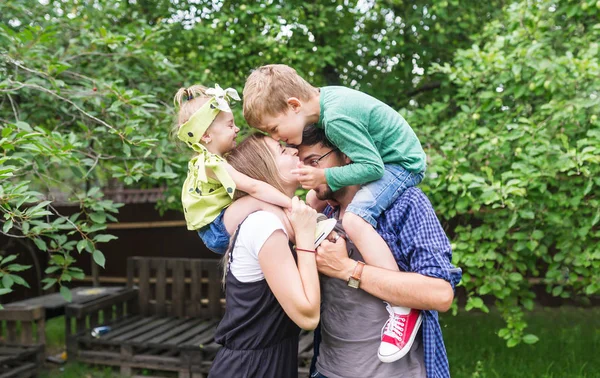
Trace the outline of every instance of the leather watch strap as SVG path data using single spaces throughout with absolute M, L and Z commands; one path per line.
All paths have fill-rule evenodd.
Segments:
M 360 282 L 362 273 L 365 263 L 361 262 L 362 261 L 357 261 L 357 263 L 352 274 L 349 278 L 347 283 L 349 287 L 356 289 L 360 288 Z
M 360 281 L 363 269 L 365 265 L 365 263 L 361 261 L 357 261 L 355 268 L 351 277 L 355 279 L 356 280 Z

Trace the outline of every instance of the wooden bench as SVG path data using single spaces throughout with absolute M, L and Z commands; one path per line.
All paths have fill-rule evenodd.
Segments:
M 177 371 L 179 378 L 190 377 L 191 370 L 203 375 L 206 371 L 206 361 L 211 361 L 217 348 L 202 348 L 206 345 L 214 344 L 214 334 L 216 326 L 224 311 L 224 302 L 221 283 L 221 272 L 218 260 L 198 259 L 130 257 L 127 263 L 127 289 L 104 298 L 84 304 L 74 304 L 67 306 L 65 317 L 66 321 L 67 358 L 93 364 L 119 366 L 122 375 L 136 374 L 141 370 L 152 371 L 153 375 Z M 92 337 L 91 330 L 99 326 L 110 326 L 110 331 L 99 337 Z
M 35 306 L 14 306 L 0 310 L 0 316 L 2 339 L 0 342 L 0 378 L 13 378 L 31 377 L 36 376 L 44 361 L 45 331 L 45 312 L 43 307 Z

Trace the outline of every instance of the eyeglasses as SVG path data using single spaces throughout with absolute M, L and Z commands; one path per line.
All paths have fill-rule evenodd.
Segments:
M 303 161 L 304 164 L 307 165 L 314 167 L 318 167 L 320 161 L 332 153 L 338 150 L 337 148 L 331 150 L 325 154 L 317 158 L 314 157 L 308 158 L 304 160 Z

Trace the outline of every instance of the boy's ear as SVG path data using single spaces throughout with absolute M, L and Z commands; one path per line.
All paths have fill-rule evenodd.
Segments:
M 292 108 L 293 111 L 298 112 L 302 105 L 301 101 L 298 98 L 294 97 L 289 97 L 287 101 L 288 105 Z

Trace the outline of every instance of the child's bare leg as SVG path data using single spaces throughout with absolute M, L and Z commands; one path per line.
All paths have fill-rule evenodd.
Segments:
M 225 211 L 223 218 L 223 222 L 230 235 L 233 235 L 241 222 L 250 214 L 259 210 L 263 210 L 275 212 L 282 211 L 280 207 L 261 201 L 249 195 L 241 198 L 233 202 Z
M 370 224 L 356 214 L 346 212 L 342 220 L 343 227 L 350 239 L 358 249 L 367 264 L 390 270 L 399 271 L 398 266 L 388 245 Z

